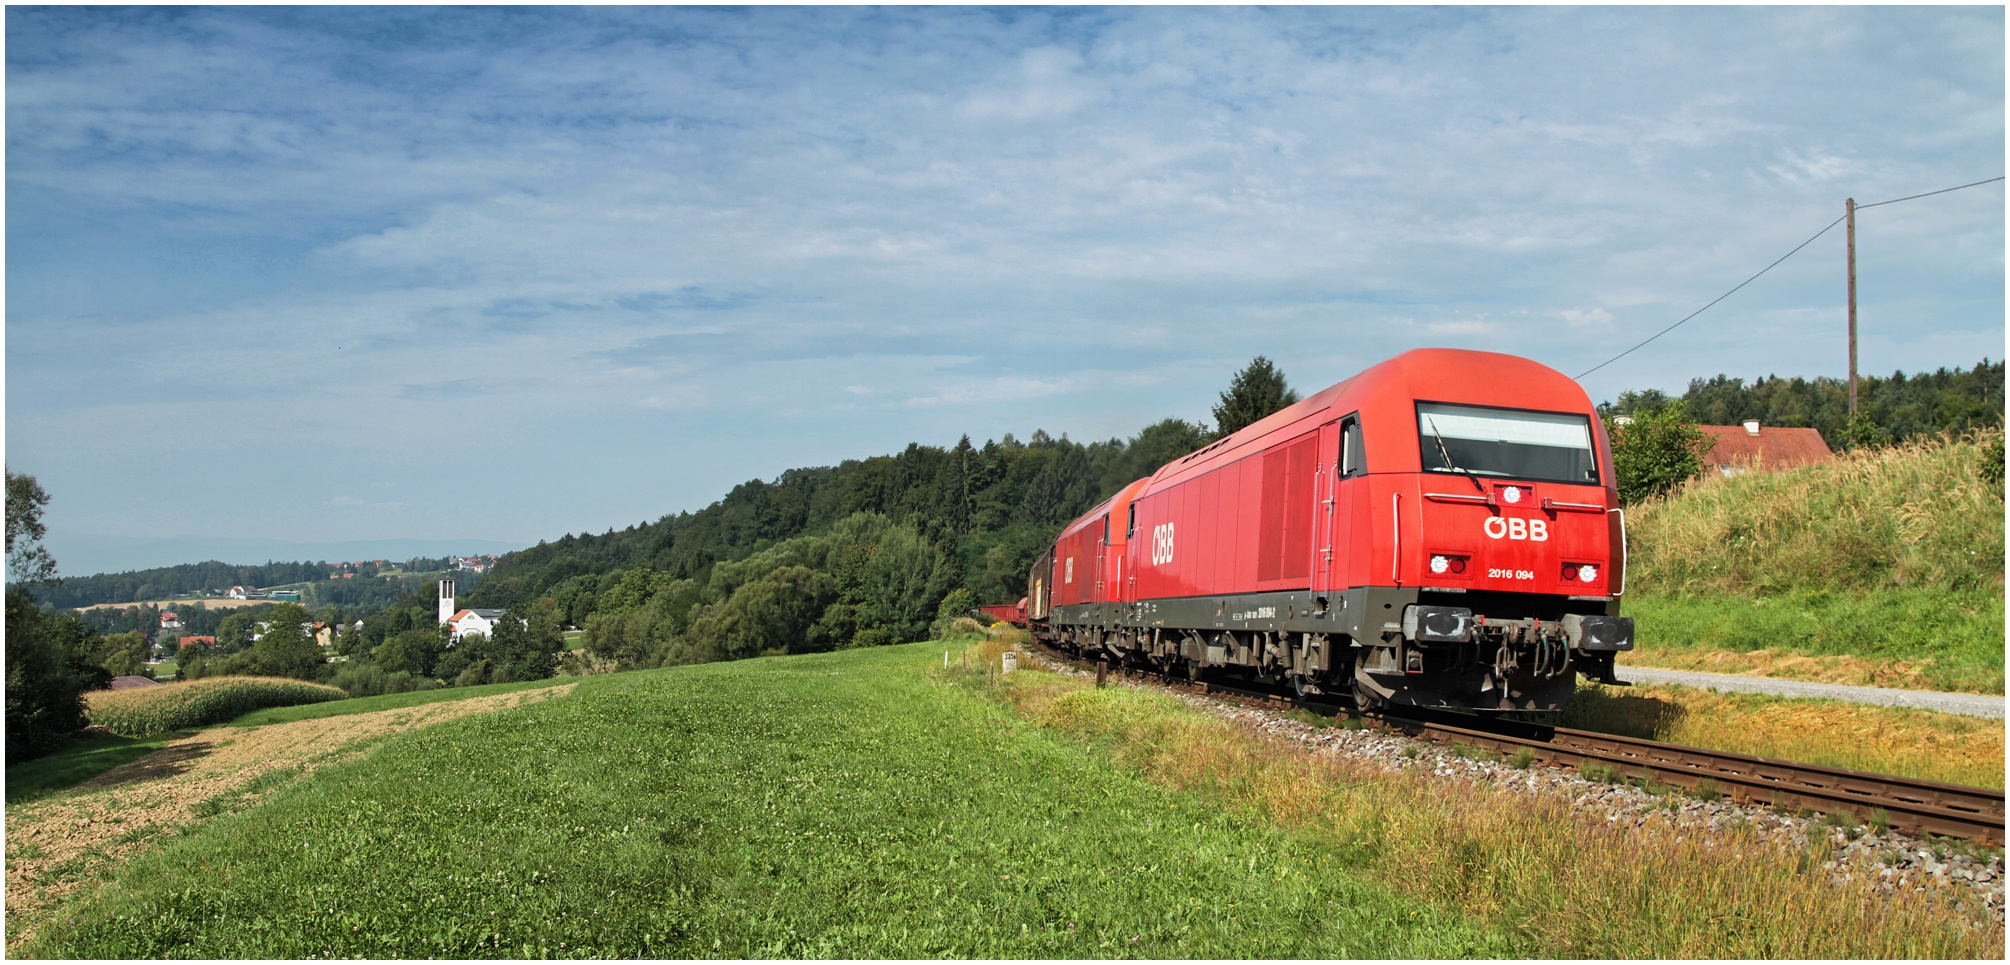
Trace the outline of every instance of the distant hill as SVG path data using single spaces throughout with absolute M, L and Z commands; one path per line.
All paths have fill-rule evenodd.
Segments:
M 35 590 L 39 602 L 62 609 L 99 605 L 155 601 L 205 592 L 221 593 L 236 585 L 261 589 L 306 583 L 308 601 L 349 606 L 381 606 L 410 588 L 402 580 L 388 584 L 374 578 L 380 569 L 372 564 L 353 569 L 344 562 L 325 561 L 274 562 L 243 567 L 212 560 L 204 562 L 62 578 L 56 584 Z M 384 571 L 422 572 L 448 570 L 452 561 L 443 557 L 416 557 L 408 559 L 388 559 Z M 341 569 L 356 574 L 353 578 L 330 580 L 331 574 Z M 471 575 L 463 584 L 471 587 L 476 581 Z
M 530 543 L 480 539 L 397 539 L 303 542 L 187 536 L 160 538 L 79 535 L 52 528 L 44 540 L 65 575 L 110 574 L 218 560 L 241 566 L 280 561 L 351 561 L 380 559 L 401 561 L 417 557 L 432 558 L 456 556 L 500 554 L 525 548 Z

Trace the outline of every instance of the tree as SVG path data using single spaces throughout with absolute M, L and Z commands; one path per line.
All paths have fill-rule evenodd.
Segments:
M 241 610 L 226 617 L 219 625 L 215 634 L 217 651 L 223 654 L 230 654 L 240 652 L 251 646 L 253 634 L 257 621 L 253 614 Z
M 252 646 L 248 667 L 264 675 L 312 679 L 326 662 L 318 645 L 303 626 L 310 622 L 307 610 L 296 602 L 278 605 L 268 616 L 267 626 L 260 638 Z
M 17 586 L 35 586 L 53 581 L 56 571 L 55 561 L 40 543 L 46 533 L 41 518 L 49 497 L 33 476 L 13 473 L 10 468 L 5 470 L 6 552 L 7 582 Z
M 151 651 L 151 644 L 143 633 L 135 630 L 102 638 L 96 656 L 100 666 L 104 667 L 112 676 L 152 676 L 152 670 L 146 663 Z
M 108 685 L 111 674 L 92 660 L 97 651 L 97 632 L 71 613 L 43 611 L 29 589 L 54 579 L 56 564 L 39 542 L 46 532 L 40 518 L 49 498 L 33 477 L 5 470 L 6 496 L 6 552 L 10 586 L 5 593 L 5 709 L 6 761 L 10 764 L 49 753 L 87 725 L 82 693 Z
M 410 629 L 390 636 L 372 652 L 373 660 L 384 671 L 390 673 L 407 673 L 417 676 L 430 676 L 439 661 L 443 650 L 440 631 L 425 629 Z
M 5 678 L 6 709 L 5 713 L 6 761 L 10 764 L 37 757 L 54 750 L 87 725 L 83 693 L 107 686 L 112 675 L 90 658 L 97 652 L 97 632 L 68 612 L 41 610 L 29 593 L 17 588 L 6 591 Z
M 492 636 L 484 646 L 469 647 L 466 657 L 471 669 L 486 659 L 493 667 L 487 677 L 488 683 L 546 679 L 554 675 L 564 648 L 563 634 L 560 628 L 558 607 L 551 597 L 540 597 L 523 608 L 524 613 L 506 612 L 494 622 Z
M 1300 400 L 1298 394 L 1287 387 L 1283 374 L 1264 356 L 1260 355 L 1234 376 L 1228 389 L 1220 394 L 1220 402 L 1213 410 L 1216 426 L 1216 438 L 1224 437 Z
M 1662 494 L 1699 474 L 1702 468 L 1701 457 L 1715 443 L 1684 418 L 1682 405 L 1671 405 L 1649 414 L 1633 416 L 1630 424 L 1621 425 L 1609 418 L 1604 423 L 1612 444 L 1617 488 L 1622 502 L 1631 503 Z

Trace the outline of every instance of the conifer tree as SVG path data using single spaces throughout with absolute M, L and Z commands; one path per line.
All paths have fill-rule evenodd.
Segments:
M 1298 394 L 1287 387 L 1283 374 L 1265 356 L 1259 355 L 1233 378 L 1228 389 L 1220 395 L 1220 403 L 1213 409 L 1217 438 L 1224 437 L 1300 400 Z

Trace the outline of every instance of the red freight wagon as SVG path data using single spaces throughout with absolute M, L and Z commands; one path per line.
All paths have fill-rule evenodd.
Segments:
M 1023 598 L 1015 604 L 985 605 L 979 606 L 978 610 L 999 621 L 1022 627 L 1027 626 L 1027 599 Z
M 1158 470 L 1070 524 L 1031 575 L 1035 623 L 1042 637 L 1145 664 L 1239 667 L 1261 679 L 1288 679 L 1302 692 L 1342 688 L 1362 701 L 1492 709 L 1554 709 L 1567 699 L 1577 672 L 1609 681 L 1614 650 L 1631 648 L 1631 621 L 1617 616 L 1624 546 L 1608 441 L 1586 395 L 1574 381 L 1534 361 L 1496 353 L 1424 348 L 1381 363 Z M 1040 606 L 1042 587 L 1051 587 L 1051 612 Z

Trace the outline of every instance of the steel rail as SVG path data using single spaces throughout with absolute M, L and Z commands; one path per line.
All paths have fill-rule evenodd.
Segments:
M 1380 727 L 1439 742 L 1464 744 L 1506 753 L 1529 750 L 1540 763 L 1581 768 L 1592 763 L 1613 767 L 1621 776 L 1641 778 L 1696 791 L 1711 790 L 1734 801 L 1825 813 L 1847 813 L 1867 823 L 1881 823 L 1896 830 L 1964 838 L 1996 846 L 2004 845 L 2004 791 L 1885 775 L 1509 720 L 1486 720 L 1456 713 L 1425 711 L 1413 715 L 1359 709 L 1322 700 L 1290 697 L 1176 677 L 1137 668 L 1109 668 L 1124 676 L 1154 680 L 1169 688 L 1277 709 L 1304 709 L 1328 715 L 1347 711 Z M 1087 661 L 1036 642 L 1034 646 L 1055 659 L 1084 665 Z

